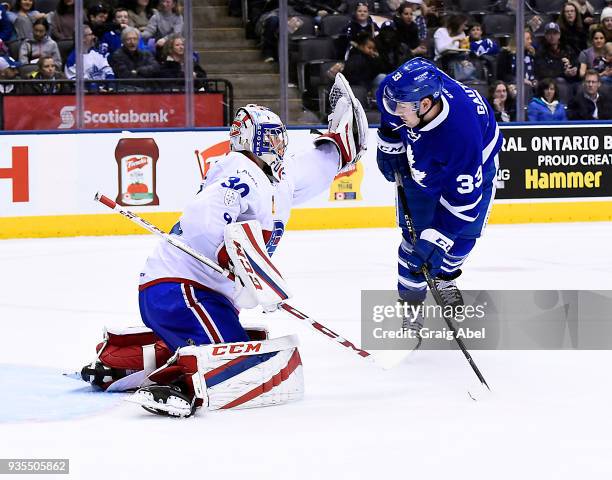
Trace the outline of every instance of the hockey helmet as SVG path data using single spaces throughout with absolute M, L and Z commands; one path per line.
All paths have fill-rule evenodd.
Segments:
M 230 146 L 232 151 L 246 151 L 251 152 L 261 159 L 266 165 L 264 172 L 273 180 L 278 181 L 282 178 L 283 172 L 282 164 L 288 141 L 287 131 L 280 118 L 268 108 L 254 104 L 250 104 L 238 109 L 230 129 Z
M 389 80 L 383 91 L 383 102 L 385 110 L 392 115 L 396 115 L 397 107 L 398 103 L 410 103 L 414 104 L 414 110 L 418 112 L 419 108 L 419 102 L 426 97 L 431 97 L 434 102 L 440 98 L 443 83 L 440 71 L 431 63 L 423 58 L 417 57 L 407 62 L 393 72 L 388 76 Z

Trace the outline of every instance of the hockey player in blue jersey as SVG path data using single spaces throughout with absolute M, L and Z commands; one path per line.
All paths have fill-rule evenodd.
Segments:
M 401 201 L 397 202 L 399 224 L 402 230 L 402 240 L 399 248 L 398 269 L 398 291 L 401 299 L 415 305 L 422 303 L 426 296 L 427 284 L 421 270 L 425 264 L 446 303 L 459 306 L 463 301 L 456 284 L 462 266 L 485 227 L 495 192 L 495 180 L 498 162 L 497 154 L 502 144 L 502 137 L 490 106 L 477 92 L 449 77 L 431 63 L 417 57 L 407 62 L 385 78 L 377 92 L 378 105 L 381 112 L 381 125 L 378 131 L 377 161 L 380 170 L 388 181 L 395 182 L 398 172 L 405 192 L 417 239 L 413 245 L 405 220 Z

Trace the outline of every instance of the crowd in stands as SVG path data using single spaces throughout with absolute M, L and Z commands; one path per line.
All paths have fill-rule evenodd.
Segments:
M 331 83 L 336 72 L 343 71 L 364 105 L 376 110 L 374 91 L 384 76 L 409 59 L 418 56 L 430 59 L 451 76 L 471 86 L 487 97 L 500 122 L 514 121 L 516 117 L 516 73 L 515 2 L 486 0 L 480 2 L 457 0 L 382 0 L 375 2 L 364 0 L 289 0 L 290 60 L 293 68 L 304 69 L 323 64 L 328 71 L 306 75 L 300 88 L 305 97 L 321 97 L 321 83 Z M 526 117 L 529 121 L 612 119 L 612 0 L 570 0 L 563 4 L 551 1 L 551 9 L 542 8 L 546 1 L 527 0 L 524 39 L 524 74 Z M 247 34 L 260 41 L 264 62 L 276 62 L 279 30 L 278 0 L 250 0 L 249 5 Z M 314 37 L 333 40 L 335 52 L 330 58 L 328 50 L 318 58 L 302 54 L 303 46 Z M 239 2 L 230 1 L 230 14 L 240 14 Z M 480 9 L 468 12 L 462 10 L 464 6 Z M 328 26 L 342 24 L 335 31 Z M 330 22 L 330 17 L 338 17 L 335 23 Z
M 83 67 L 87 90 L 91 92 L 126 91 L 180 91 L 184 86 L 185 44 L 183 36 L 183 23 L 182 8 L 177 0 L 85 0 L 82 24 Z M 66 81 L 76 79 L 75 18 L 75 0 L 38 0 L 50 11 L 44 12 L 36 10 L 36 0 L 11 0 L 0 3 L 0 80 L 5 80 L 0 86 L 0 94 L 57 94 L 74 92 L 74 82 Z M 203 90 L 206 73 L 199 64 L 198 54 L 193 54 L 193 74 L 196 88 Z M 31 80 L 10 85 L 7 80 Z

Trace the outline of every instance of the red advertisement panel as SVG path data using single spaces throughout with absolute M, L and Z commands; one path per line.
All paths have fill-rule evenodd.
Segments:
M 164 128 L 185 126 L 185 97 L 181 94 L 114 94 L 85 96 L 84 127 L 89 129 L 130 128 Z M 68 130 L 76 128 L 75 96 L 66 95 L 48 95 L 44 96 L 3 96 L 4 116 L 4 130 Z M 198 94 L 194 96 L 196 126 L 201 127 L 223 126 L 223 94 Z

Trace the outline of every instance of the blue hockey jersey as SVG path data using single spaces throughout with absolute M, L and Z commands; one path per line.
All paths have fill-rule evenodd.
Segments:
M 411 177 L 404 180 L 404 185 L 415 186 L 426 195 L 430 202 L 434 202 L 431 222 L 428 226 L 453 237 L 461 235 L 474 238 L 479 236 L 494 195 L 494 185 L 497 169 L 497 155 L 502 145 L 502 136 L 495 119 L 493 109 L 479 93 L 443 74 L 442 110 L 436 118 L 422 128 L 408 128 L 399 117 L 383 111 L 381 115 L 381 128 L 400 136 L 405 146 Z M 379 105 L 383 105 L 382 94 L 390 76 L 380 84 L 377 94 Z

